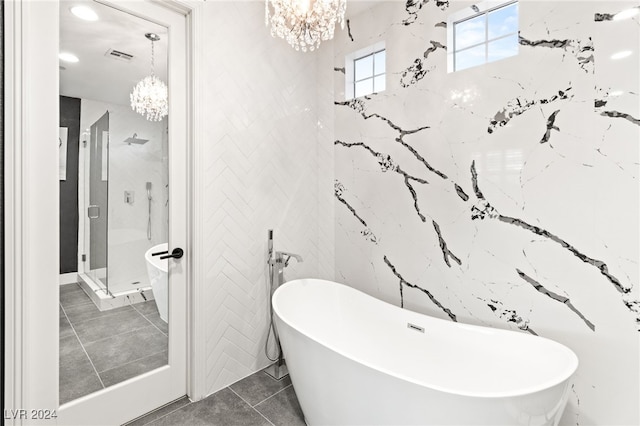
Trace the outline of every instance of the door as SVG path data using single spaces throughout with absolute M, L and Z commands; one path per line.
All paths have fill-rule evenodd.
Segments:
M 107 7 L 167 28 L 168 38 L 167 82 L 170 114 L 162 120 L 167 120 L 167 177 L 166 188 L 152 188 L 158 201 L 156 209 L 165 208 L 168 219 L 167 239 L 169 252 L 176 248 L 182 248 L 185 254 L 179 259 L 168 258 L 168 287 L 167 361 L 164 365 L 58 406 L 57 423 L 63 425 L 78 425 L 121 424 L 185 395 L 187 391 L 187 323 L 186 318 L 187 266 L 190 258 L 187 230 L 188 198 L 187 137 L 187 60 L 186 19 L 183 15 L 152 1 L 87 1 L 84 5 L 98 9 Z M 108 247 L 108 222 L 118 220 L 110 214 L 118 205 L 124 208 L 142 206 L 145 213 L 143 224 L 145 237 L 147 230 L 147 214 L 153 214 L 146 206 L 147 197 L 143 190 L 145 178 L 140 189 L 135 186 L 136 204 L 125 204 L 119 190 L 116 197 L 111 197 L 112 189 L 118 182 L 109 180 L 109 158 L 108 151 L 118 149 L 131 158 L 140 153 L 143 146 L 131 141 L 124 143 L 136 130 L 141 138 L 140 124 L 131 131 L 121 129 L 133 120 L 123 119 L 124 110 L 129 109 L 128 114 L 136 114 L 127 107 L 106 113 L 91 128 L 90 146 L 89 207 L 86 214 L 90 217 L 90 267 L 100 281 L 106 284 L 106 268 L 111 266 L 112 259 L 107 259 Z M 166 202 L 159 203 L 163 191 L 167 192 Z M 125 231 L 116 236 L 121 239 L 130 237 Z M 128 169 L 133 175 L 137 164 L 133 164 Z M 60 8 L 69 7 L 70 2 L 61 2 Z M 147 148 L 158 141 L 151 140 L 143 147 Z M 141 56 L 139 60 L 148 64 L 148 59 Z M 132 342 L 143 347 L 144 341 Z M 144 76 L 134 79 L 133 84 Z M 93 81 L 93 85 L 102 83 Z
M 186 388 L 186 288 L 191 254 L 186 223 L 189 187 L 186 180 L 188 131 L 187 93 L 192 93 L 185 69 L 190 48 L 185 39 L 185 17 L 175 10 L 186 10 L 196 15 L 197 3 L 177 1 L 117 1 L 115 5 L 125 12 L 165 25 L 170 34 L 169 113 L 168 121 L 170 168 L 169 188 L 171 229 L 168 237 L 169 247 L 181 247 L 186 250 L 183 258 L 170 264 L 169 310 L 170 314 L 168 364 L 143 375 L 60 406 L 58 396 L 59 287 L 57 281 L 59 273 L 59 217 L 56 212 L 59 202 L 58 143 L 52 143 L 59 135 L 59 11 L 60 1 L 26 1 L 4 2 L 5 71 L 5 116 L 5 247 L 5 302 L 6 334 L 4 403 L 8 409 L 15 409 L 16 417 L 3 419 L 7 424 L 113 425 L 122 424 L 185 394 Z M 54 410 L 58 418 L 43 418 Z M 26 417 L 32 410 L 43 417 Z M 198 26 L 190 23 L 190 33 Z
M 109 293 L 107 274 L 108 208 L 108 187 L 109 113 L 108 111 L 90 127 L 90 135 L 88 173 L 89 181 L 89 202 L 86 213 L 89 220 L 89 270 L 85 272 L 97 283 L 101 282 L 107 294 Z

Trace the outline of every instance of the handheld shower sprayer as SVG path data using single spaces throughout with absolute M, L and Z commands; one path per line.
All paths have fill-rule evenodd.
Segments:
M 146 188 L 148 200 L 151 200 L 152 198 L 151 194 L 152 184 L 151 182 L 146 182 Z

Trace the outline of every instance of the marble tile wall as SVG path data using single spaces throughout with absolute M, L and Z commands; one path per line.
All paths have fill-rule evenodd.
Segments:
M 403 2 L 383 2 L 349 20 L 348 30 L 337 33 L 334 48 L 335 179 L 334 183 L 336 279 L 396 305 L 448 320 L 511 329 L 554 339 L 572 348 L 581 359 L 562 424 L 638 424 L 640 303 L 639 299 L 638 188 L 640 111 L 639 104 L 639 17 L 617 22 L 611 17 L 622 10 L 640 7 L 637 1 L 520 1 L 519 55 L 455 73 L 447 73 L 447 16 L 473 4 L 464 1 L 410 0 Z M 344 55 L 383 40 L 387 50 L 387 91 L 354 100 L 344 100 Z M 623 50 L 633 51 L 630 57 L 614 60 L 610 55 Z
M 205 244 L 203 255 L 207 263 L 204 303 L 206 307 L 206 393 L 213 393 L 269 364 L 263 352 L 268 325 L 267 230 L 274 229 L 275 249 L 301 254 L 304 263 L 291 262 L 285 273 L 285 279 L 310 276 L 333 279 L 333 162 L 332 127 L 333 117 L 331 92 L 333 83 L 330 69 L 318 69 L 316 55 L 296 53 L 284 40 L 272 38 L 264 23 L 264 2 L 217 1 L 204 3 L 204 49 L 207 53 L 203 66 L 206 119 L 202 127 L 205 136 L 204 165 L 204 192 L 200 195 L 205 202 L 204 234 Z M 325 65 L 332 62 L 331 50 L 325 54 Z

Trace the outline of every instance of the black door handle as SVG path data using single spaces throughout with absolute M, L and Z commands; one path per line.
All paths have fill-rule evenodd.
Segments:
M 180 248 L 175 248 L 171 253 L 160 257 L 160 259 L 163 259 L 172 258 L 178 259 L 184 256 L 184 251 Z

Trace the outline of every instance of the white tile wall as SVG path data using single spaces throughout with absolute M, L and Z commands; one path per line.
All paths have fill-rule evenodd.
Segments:
M 264 25 L 264 4 L 260 2 L 207 2 L 204 7 L 206 60 L 204 64 L 206 108 L 205 193 L 197 195 L 206 198 L 205 226 L 207 270 L 205 287 L 207 371 L 206 383 L 209 394 L 269 364 L 263 353 L 268 324 L 267 297 L 266 237 L 268 229 L 274 229 L 276 250 L 285 250 L 303 255 L 304 263 L 291 263 L 286 272 L 286 279 L 310 276 L 333 279 L 333 261 L 332 138 L 332 114 L 330 100 L 331 78 L 324 69 L 318 70 L 315 55 L 295 52 L 282 40 L 273 39 Z M 318 108 L 321 93 L 324 109 Z M 325 58 L 330 63 L 330 54 Z

